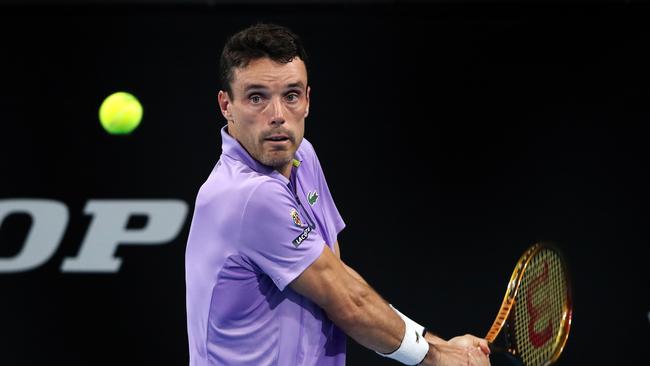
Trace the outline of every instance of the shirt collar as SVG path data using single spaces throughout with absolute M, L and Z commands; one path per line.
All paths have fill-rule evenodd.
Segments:
M 272 167 L 262 164 L 251 156 L 238 141 L 228 134 L 226 125 L 221 129 L 222 145 L 222 150 L 223 154 L 228 156 L 243 163 L 247 166 L 259 173 L 279 179 L 288 184 L 289 180 Z M 295 160 L 299 162 L 293 164 L 293 169 L 297 168 L 303 160 L 299 148 L 295 155 Z

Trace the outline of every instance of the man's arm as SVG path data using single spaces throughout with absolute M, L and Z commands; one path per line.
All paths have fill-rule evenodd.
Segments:
M 295 291 L 308 298 L 324 309 L 330 319 L 347 334 L 360 344 L 381 353 L 390 353 L 399 348 L 405 333 L 405 323 L 380 295 L 375 292 L 359 274 L 339 259 L 338 241 L 335 246 L 336 255 L 325 245 L 320 257 L 290 284 Z M 439 366 L 454 365 L 489 365 L 489 349 L 485 340 L 469 335 L 455 338 L 448 342 L 428 332 L 425 338 L 431 346 L 421 365 L 435 365 Z
M 403 321 L 376 292 L 359 277 L 355 278 L 335 254 L 325 245 L 323 251 L 317 260 L 312 264 L 290 284 L 292 289 L 313 301 L 323 309 L 331 320 L 347 334 L 360 344 L 381 353 L 391 353 L 399 347 L 405 331 L 405 326 Z
M 366 285 L 370 286 L 361 276 L 360 274 L 346 264 L 341 260 L 342 264 L 348 273 L 354 278 L 360 281 Z M 425 336 L 425 338 L 429 343 L 436 344 L 446 343 L 447 342 L 430 331 L 428 331 Z M 340 261 L 340 249 L 338 241 L 335 244 L 335 248 L 336 254 Z
M 353 269 L 346 264 L 341 260 L 341 262 L 346 270 L 351 276 L 365 284 L 369 286 L 367 282 Z M 337 240 L 335 244 L 335 249 L 336 255 L 339 260 L 341 259 L 340 250 L 339 243 Z

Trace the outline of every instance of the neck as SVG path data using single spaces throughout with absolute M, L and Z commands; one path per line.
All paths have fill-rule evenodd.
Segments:
M 290 162 L 281 168 L 277 168 L 276 170 L 288 179 L 290 179 L 291 172 L 292 168 L 292 162 Z

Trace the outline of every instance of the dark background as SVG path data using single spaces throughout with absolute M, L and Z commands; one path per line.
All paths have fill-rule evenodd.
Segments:
M 403 312 L 446 338 L 466 333 L 484 336 L 498 310 L 512 267 L 523 250 L 538 239 L 555 240 L 565 252 L 573 277 L 575 307 L 572 333 L 559 365 L 631 363 L 646 355 L 650 341 L 648 281 L 648 131 L 650 88 L 650 7 L 634 2 L 588 4 L 379 2 L 365 3 L 219 5 L 210 2 L 188 5 L 0 5 L 0 199 L 48 197 L 67 204 L 71 220 L 57 253 L 45 264 L 25 273 L 0 273 L 0 365 L 186 365 L 188 360 L 185 318 L 184 251 L 195 195 L 219 157 L 222 120 L 216 104 L 218 55 L 228 35 L 256 21 L 280 22 L 301 35 L 310 55 L 311 112 L 305 136 L 315 145 L 337 205 L 348 225 L 339 238 L 343 259 Z M 63 259 L 77 254 L 91 218 L 82 212 L 88 199 L 172 198 L 184 200 L 191 207 L 184 228 L 174 242 L 155 246 L 120 246 L 116 254 L 124 260 L 119 273 L 65 273 L 60 270 Z M 108 136 L 98 123 L 97 112 L 102 99 L 120 89 L 137 95 L 145 109 L 142 125 L 129 137 Z M 0 227 L 0 258 L 18 254 L 31 221 L 24 215 L 10 215 Z M 348 365 L 395 365 L 350 340 Z M 505 359 L 495 354 L 492 365 L 508 365 Z

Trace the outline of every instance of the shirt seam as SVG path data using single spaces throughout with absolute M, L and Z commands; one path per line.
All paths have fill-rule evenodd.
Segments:
M 213 285 L 212 284 L 210 299 L 210 304 L 206 321 L 206 330 L 204 340 L 205 338 L 205 345 L 204 343 L 206 359 L 209 365 L 213 364 L 212 357 L 209 351 L 209 334 L 210 322 L 212 310 L 212 301 L 214 294 L 214 292 L 217 282 L 216 280 Z M 217 275 L 217 279 L 218 281 L 218 277 Z

